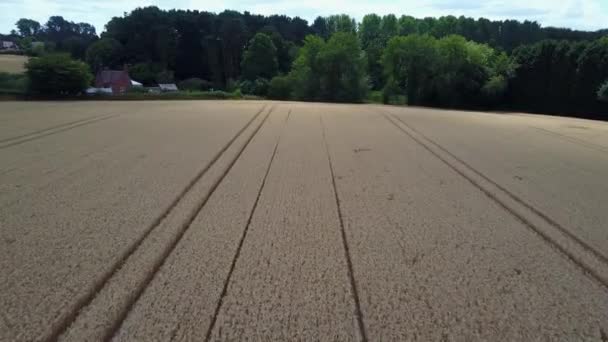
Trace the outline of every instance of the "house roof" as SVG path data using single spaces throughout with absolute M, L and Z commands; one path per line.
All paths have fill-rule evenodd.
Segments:
M 121 80 L 124 80 L 125 78 L 130 80 L 130 78 L 127 71 L 121 70 L 104 70 L 99 72 L 97 76 L 96 81 L 101 83 L 108 84 L 114 83 Z
M 176 84 L 159 84 L 159 88 L 162 90 L 166 90 L 175 91 L 179 90 Z

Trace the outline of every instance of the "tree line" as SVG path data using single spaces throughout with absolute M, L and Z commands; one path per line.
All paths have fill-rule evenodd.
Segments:
M 608 97 L 608 29 L 592 32 L 540 26 L 537 22 L 508 20 L 500 21 L 449 16 L 434 18 L 368 14 L 359 22 L 347 15 L 319 16 L 310 26 L 306 20 L 280 15 L 265 16 L 226 10 L 218 14 L 203 11 L 161 10 L 155 7 L 145 7 L 111 19 L 99 38 L 91 24 L 69 22 L 60 17 L 51 17 L 44 26 L 30 19 L 20 19 L 12 36 L 26 44 L 43 40 L 46 51 L 67 52 L 72 58 L 85 61 L 93 72 L 106 68 L 121 68 L 128 64 L 131 77 L 145 84 L 178 80 L 185 89 L 203 90 L 211 88 L 233 90 L 272 98 L 345 102 L 367 101 L 370 93 L 389 103 L 400 97 L 405 98 L 409 104 L 466 108 L 506 108 L 560 113 L 605 114 Z

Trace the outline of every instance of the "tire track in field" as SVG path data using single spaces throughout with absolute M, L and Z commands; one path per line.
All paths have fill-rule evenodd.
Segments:
M 128 314 L 134 305 L 139 299 L 154 277 L 174 250 L 182 238 L 215 191 L 228 174 L 250 143 L 260 130 L 274 110 L 274 105 L 268 111 L 264 118 L 247 139 L 243 146 L 239 149 L 236 155 L 230 162 L 217 181 L 212 186 L 210 190 L 195 210 L 190 215 L 179 231 L 175 239 L 170 243 L 162 254 L 159 260 L 148 274 L 142 285 L 137 289 L 135 294 L 131 299 L 124 310 L 122 310 L 119 320 L 109 329 L 103 339 L 103 341 L 110 341 L 122 325 Z M 260 111 L 253 119 L 257 118 L 262 111 Z
M 386 112 L 382 112 L 384 118 L 401 131 L 473 185 L 543 239 L 547 244 L 563 254 L 566 258 L 582 269 L 585 273 L 608 289 L 608 258 L 580 239 L 567 229 L 546 215 L 485 175 L 454 155 L 446 149 L 409 125 L 396 115 L 391 113 L 390 117 Z
M 604 146 L 586 141 L 582 139 L 570 136 L 542 128 L 533 126 L 529 126 L 532 128 L 546 134 L 574 144 L 588 148 L 608 155 L 608 148 Z
M 204 342 L 207 342 L 211 340 L 212 333 L 217 321 L 224 299 L 226 296 L 231 279 L 233 273 L 245 240 L 254 215 L 256 210 L 263 190 L 279 147 L 281 139 L 289 120 L 292 111 L 290 109 L 285 120 L 282 132 L 279 136 L 275 145 L 269 162 L 252 208 L 250 213 L 242 235 L 239 242 L 227 276 L 225 281 L 216 307 L 213 314 L 212 319 L 206 334 Z
M 267 105 L 263 105 L 252 117 L 214 156 L 189 182 L 180 192 L 160 215 L 156 217 L 153 221 L 138 239 L 133 242 L 121 255 L 108 271 L 103 274 L 99 280 L 95 282 L 89 292 L 83 297 L 78 299 L 71 310 L 53 327 L 48 335 L 41 339 L 43 341 L 57 341 L 58 339 L 76 319 L 81 310 L 90 304 L 107 283 L 135 252 L 155 228 L 161 224 L 161 223 L 178 204 L 182 199 L 219 159 L 229 148 L 262 113 L 266 109 Z
M 3 149 L 35 140 L 41 139 L 41 138 L 56 134 L 76 128 L 101 121 L 113 118 L 121 114 L 109 114 L 111 115 L 100 116 L 92 118 L 81 120 L 66 124 L 57 126 L 34 132 L 20 136 L 9 138 L 3 139 L 0 143 L 0 149 Z
M 396 119 L 429 142 L 465 166 L 473 172 L 487 181 L 491 183 L 499 189 L 507 194 L 511 198 L 545 220 L 573 240 L 580 244 L 604 262 L 608 264 L 608 257 L 578 237 L 568 229 L 557 222 L 546 214 L 524 200 L 490 178 L 463 160 L 452 153 L 448 150 L 408 124 L 404 120 L 393 114 Z
M 340 200 L 336 185 L 334 168 L 326 136 L 326 130 L 321 114 L 320 119 L 323 139 L 326 150 L 327 159 L 332 180 L 332 186 L 337 209 L 341 234 L 348 270 L 348 275 L 355 304 L 356 313 L 356 317 L 362 341 L 365 342 L 369 341 L 366 327 L 365 326 L 360 301 L 358 286 L 355 279 L 352 260 L 348 240 L 345 231 L 344 223 Z
M 8 141 L 15 140 L 42 133 L 52 130 L 61 128 L 86 121 L 92 120 L 98 118 L 106 116 L 107 115 L 94 115 L 96 116 L 89 117 L 68 122 L 64 122 L 64 123 L 41 129 L 33 131 L 23 134 L 6 138 L 0 139 L 0 144 Z M 2 120 L 3 121 L 9 121 L 12 119 Z

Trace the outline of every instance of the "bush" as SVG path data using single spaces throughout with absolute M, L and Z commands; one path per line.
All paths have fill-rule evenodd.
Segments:
M 385 104 L 391 104 L 394 99 L 394 97 L 399 95 L 399 94 L 403 92 L 395 80 L 394 77 L 390 76 L 387 80 L 385 85 L 382 90 L 382 103 Z
M 208 81 L 198 78 L 189 78 L 178 83 L 178 87 L 180 90 L 199 91 L 203 91 L 208 90 L 212 88 L 212 83 Z
M 253 94 L 253 91 L 254 85 L 253 81 L 248 80 L 244 80 L 239 83 L 239 89 L 245 94 Z
M 233 92 L 237 90 L 239 86 L 238 82 L 237 82 L 232 79 L 228 79 L 226 85 L 225 90 L 228 92 Z
M 138 86 L 131 86 L 127 91 L 128 94 L 142 94 L 149 93 L 149 90 L 144 87 Z
M 29 90 L 33 93 L 53 95 L 69 95 L 78 94 L 84 91 L 90 84 L 93 78 L 88 65 L 82 62 L 71 59 L 68 54 L 53 54 L 31 59 L 26 63 L 26 72 L 29 79 Z
M 381 91 L 370 91 L 369 95 L 368 96 L 368 100 L 370 103 L 374 103 L 379 104 L 383 103 L 384 95 L 385 94 Z
M 269 85 L 269 81 L 263 78 L 259 78 L 254 81 L 245 80 L 241 82 L 239 87 L 241 91 L 245 94 L 260 96 L 266 96 L 268 92 Z
M 27 77 L 22 74 L 11 74 L 2 72 L 0 75 L 0 93 L 7 94 L 22 94 L 26 92 L 27 88 Z
M 291 87 L 291 82 L 287 76 L 277 76 L 270 81 L 267 94 L 270 99 L 283 100 L 290 99 L 292 90 Z
M 483 94 L 489 102 L 497 102 L 502 99 L 502 98 L 506 92 L 508 86 L 508 82 L 503 75 L 497 75 L 491 77 L 484 85 L 481 90 Z
M 35 44 L 31 44 L 30 46 L 26 48 L 25 53 L 27 56 L 36 57 L 44 55 L 48 50 L 49 52 L 52 45 L 49 44 L 49 47 L 47 48 L 46 44 L 44 44 L 39 42 Z
M 598 99 L 601 101 L 608 102 L 608 81 L 606 81 L 599 89 L 597 93 Z

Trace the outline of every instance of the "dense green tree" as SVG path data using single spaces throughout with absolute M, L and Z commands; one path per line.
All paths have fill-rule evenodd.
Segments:
M 395 25 L 394 15 L 383 16 L 386 38 L 387 40 L 394 36 L 394 27 L 397 27 L 399 35 L 406 35 L 415 33 L 432 35 L 437 38 L 441 38 L 451 35 L 461 35 L 467 39 L 507 51 L 512 51 L 515 47 L 536 42 L 547 39 L 582 41 L 583 40 L 594 40 L 608 34 L 608 30 L 601 30 L 593 32 L 575 31 L 563 28 L 541 27 L 537 22 L 527 21 L 520 22 L 515 20 L 493 21 L 483 18 L 476 19 L 464 17 L 447 16 L 436 18 L 429 17 L 420 19 L 409 16 L 402 16 Z
M 405 35 L 414 34 L 418 33 L 418 25 L 417 20 L 413 17 L 404 15 L 399 18 L 398 27 L 399 25 L 399 35 Z
M 383 57 L 383 63 L 387 77 L 387 81 L 385 86 L 386 98 L 401 90 L 407 94 L 408 103 L 413 104 L 433 105 L 455 107 L 486 105 L 502 98 L 507 88 L 507 82 L 513 74 L 514 65 L 504 53 L 498 52 L 486 45 L 475 43 L 457 35 L 448 36 L 438 40 L 430 35 L 411 35 L 391 39 Z
M 389 14 L 382 17 L 380 28 L 382 38 L 384 43 L 388 42 L 388 40 L 395 36 L 399 35 L 399 22 L 394 14 Z
M 357 25 L 355 19 L 345 14 L 338 15 L 332 15 L 327 18 L 327 25 L 329 34 L 331 35 L 337 32 L 342 32 L 351 33 L 355 34 L 357 30 Z
M 479 98 L 479 91 L 487 81 L 489 76 L 486 68 L 490 66 L 487 63 L 494 51 L 486 45 L 482 45 L 467 41 L 463 36 L 451 35 L 438 40 L 437 45 L 439 56 L 436 72 L 437 74 L 433 83 L 434 91 L 432 101 L 442 106 L 460 107 L 476 103 Z
M 234 80 L 239 78 L 240 72 L 240 67 L 243 50 L 243 48 L 246 44 L 248 36 L 247 28 L 243 20 L 240 16 L 238 12 L 230 11 L 224 11 L 218 15 L 219 26 L 218 37 L 221 43 L 222 50 L 221 54 L 223 58 L 222 62 L 224 69 L 225 82 L 230 79 Z
M 358 40 L 355 34 L 344 32 L 337 32 L 328 40 L 324 48 L 319 55 L 319 60 L 321 72 L 320 79 L 320 96 L 324 100 L 343 102 L 359 102 L 365 99 L 369 90 L 369 82 L 366 70 L 366 63 Z
M 39 22 L 30 19 L 22 18 L 16 24 L 19 31 L 19 41 L 21 46 L 31 55 L 37 55 L 32 49 L 32 42 L 37 41 L 43 41 L 47 47 L 54 47 L 48 51 L 56 50 L 63 52 L 68 52 L 73 58 L 84 59 L 86 50 L 90 44 L 97 40 L 96 30 L 93 26 L 87 23 L 76 23 L 66 20 L 60 16 L 52 16 L 43 27 Z
M 261 16 L 246 12 L 226 11 L 217 14 L 205 12 L 176 10 L 163 11 L 155 7 L 147 7 L 134 10 L 123 17 L 113 18 L 108 24 L 104 37 L 116 38 L 125 48 L 125 58 L 127 62 L 160 64 L 166 69 L 175 70 L 175 75 L 179 80 L 191 77 L 212 80 L 216 87 L 225 87 L 230 79 L 235 80 L 241 77 L 241 64 L 246 44 L 256 33 L 263 32 L 270 36 L 277 49 L 277 57 L 280 71 L 288 72 L 294 57 L 296 45 L 311 31 L 306 21 L 298 17 L 292 18 L 282 15 Z
M 295 43 L 284 39 L 274 26 L 266 25 L 257 33 L 262 33 L 266 34 L 271 37 L 272 42 L 276 48 L 276 54 L 278 66 L 278 71 L 285 73 L 289 72 L 292 63 L 295 57 L 294 49 L 297 49 Z
M 297 99 L 345 102 L 358 102 L 364 100 L 369 89 L 368 80 L 365 69 L 365 60 L 356 35 L 345 32 L 336 32 L 326 43 L 322 38 L 313 36 L 307 37 L 294 64 L 290 77 L 293 82 L 294 95 Z
M 225 11 L 218 14 L 206 12 L 175 10 L 166 11 L 155 7 L 144 7 L 109 21 L 100 41 L 91 24 L 71 22 L 60 16 L 51 16 L 45 25 L 23 18 L 16 25 L 18 30 L 0 38 L 16 42 L 31 55 L 41 55 L 55 51 L 69 53 L 74 58 L 85 59 L 95 71 L 103 67 L 119 68 L 128 63 L 133 78 L 148 85 L 156 84 L 159 80 L 209 80 L 215 88 L 235 90 L 240 86 L 243 91 L 261 94 L 266 87 L 270 96 L 329 101 L 360 101 L 369 84 L 375 89 L 384 89 L 385 99 L 406 93 L 411 104 L 450 106 L 509 106 L 525 110 L 601 113 L 608 111 L 605 103 L 598 100 L 604 96 L 608 74 L 608 45 L 607 30 L 589 32 L 541 26 L 531 21 L 477 19 L 453 16 L 418 18 L 404 15 L 398 18 L 390 14 L 381 17 L 374 14 L 366 15 L 358 27 L 355 20 L 347 15 L 319 17 L 310 25 L 301 18 L 282 15 L 263 16 L 247 12 Z M 260 46 L 275 46 L 275 58 L 263 58 L 274 49 L 253 48 L 251 42 L 262 33 L 268 36 Z M 35 52 L 32 43 L 41 41 L 45 49 Z M 278 73 L 289 75 L 265 81 Z M 191 82 L 196 90 L 200 82 Z
M 358 32 L 359 38 L 361 42 L 363 48 L 366 48 L 369 44 L 375 40 L 380 38 L 382 33 L 382 18 L 376 14 L 369 14 L 364 16 L 359 26 Z
M 362 48 L 366 54 L 366 62 L 372 88 L 377 89 L 381 87 L 383 83 L 381 59 L 383 50 L 386 45 L 382 33 L 382 18 L 375 14 L 369 14 L 364 16 L 359 28 L 358 33 Z
M 576 72 L 576 78 L 575 93 L 578 100 L 592 105 L 596 100 L 597 90 L 608 77 L 608 37 L 604 37 L 589 44 L 581 53 L 577 60 L 578 64 Z
M 298 55 L 294 62 L 292 69 L 289 75 L 290 80 L 292 81 L 293 97 L 300 100 L 312 100 L 319 99 L 320 80 L 321 68 L 319 60 L 319 54 L 325 47 L 325 41 L 319 36 L 310 35 L 305 38 L 303 46 L 299 50 Z
M 327 18 L 319 16 L 314 21 L 311 28 L 314 34 L 319 36 L 323 38 L 324 39 L 328 39 L 331 34 Z
M 72 59 L 66 54 L 51 54 L 41 57 L 33 58 L 26 63 L 26 72 L 29 79 L 29 91 L 36 94 L 53 95 L 69 95 L 78 94 L 84 91 L 90 84 L 93 78 L 88 66 L 83 62 L 77 61 Z
M 23 18 L 19 20 L 18 20 L 16 24 L 18 30 L 20 35 L 23 37 L 35 37 L 41 32 L 41 28 L 42 28 L 40 23 L 34 20 L 30 19 Z
M 430 33 L 434 36 L 439 38 L 448 36 L 453 35 L 461 34 L 459 27 L 458 19 L 453 16 L 444 16 L 437 19 L 434 24 L 432 28 Z
M 211 72 L 209 62 L 207 57 L 209 48 L 206 44 L 205 37 L 212 34 L 213 30 L 213 22 L 215 15 L 207 12 L 189 11 L 180 11 L 168 12 L 177 34 L 175 58 L 175 74 L 177 78 L 182 79 L 193 77 L 204 79 L 211 79 Z
M 177 32 L 172 25 L 170 15 L 166 12 L 155 7 L 137 8 L 127 16 L 123 17 L 114 17 L 106 26 L 106 30 L 104 37 L 117 39 L 124 47 L 125 57 L 127 61 L 133 63 L 143 62 L 158 64 L 167 69 L 173 69 L 175 65 L 175 61 L 177 46 Z
M 94 27 L 87 23 L 76 23 L 66 20 L 60 16 L 51 16 L 45 25 L 44 30 L 37 35 L 43 39 L 54 43 L 60 51 L 64 51 L 72 53 L 72 56 L 78 58 L 83 58 L 87 47 L 90 44 L 97 39 L 96 31 Z
M 132 79 L 141 83 L 146 86 L 156 86 L 158 82 L 157 79 L 159 74 L 163 72 L 163 66 L 159 64 L 149 63 L 137 63 L 129 68 L 129 73 Z
M 61 50 L 66 52 L 70 54 L 73 58 L 83 60 L 85 57 L 87 48 L 91 43 L 87 40 L 79 36 L 72 36 L 62 41 L 61 46 Z
M 387 89 L 391 94 L 398 89 L 405 90 L 409 104 L 415 105 L 424 103 L 429 96 L 431 89 L 431 82 L 434 77 L 439 58 L 436 39 L 428 35 L 411 35 L 394 37 L 390 40 L 383 56 L 383 63 L 385 74 L 387 78 Z
M 597 99 L 597 91 L 608 76 L 608 39 L 601 39 L 590 43 L 582 42 L 573 42 L 549 40 L 530 45 L 521 46 L 514 51 L 513 57 L 518 66 L 515 75 L 509 86 L 510 102 L 518 108 L 559 113 L 570 112 L 581 112 L 598 113 L 606 108 Z
M 243 56 L 242 65 L 241 63 L 243 79 L 253 81 L 259 78 L 263 78 L 270 79 L 276 75 L 278 70 L 277 50 L 273 42 L 269 36 L 262 33 L 258 33 L 251 39 Z
M 308 22 L 298 17 L 291 18 L 284 15 L 271 15 L 266 19 L 267 25 L 275 27 L 277 31 L 285 40 L 293 42 L 299 44 L 303 41 L 304 37 L 311 32 L 311 31 L 308 25 Z

